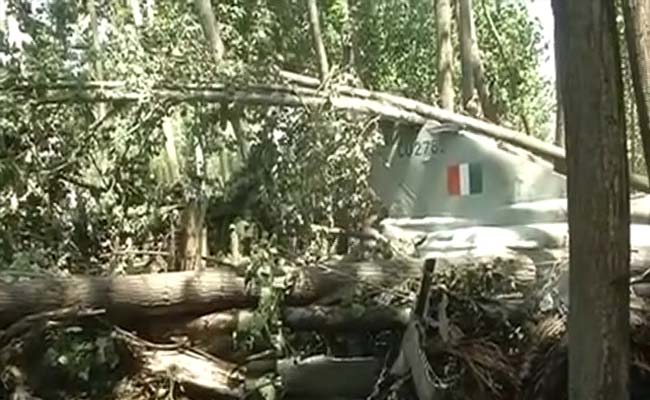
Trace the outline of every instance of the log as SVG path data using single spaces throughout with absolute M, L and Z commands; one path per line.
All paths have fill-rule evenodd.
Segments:
M 116 331 L 115 336 L 128 350 L 131 356 L 136 362 L 141 372 L 151 375 L 167 378 L 199 389 L 206 390 L 219 395 L 235 398 L 242 398 L 245 393 L 245 376 L 238 368 L 236 364 L 230 363 L 191 348 L 184 348 L 176 346 L 156 345 L 142 340 L 128 333 Z
M 351 399 L 359 399 L 366 398 L 370 395 L 379 376 L 383 363 L 381 359 L 372 356 L 350 357 L 344 358 L 321 355 L 315 355 L 304 358 L 296 357 L 277 359 L 256 360 L 245 364 L 243 368 L 249 381 L 246 386 L 250 389 L 255 389 L 257 380 L 265 374 L 276 372 L 280 380 L 285 398 Z
M 28 315 L 72 307 L 79 307 L 87 309 L 105 309 L 109 318 L 120 321 L 131 321 L 146 317 L 170 317 L 182 315 L 199 315 L 236 308 L 248 308 L 255 307 L 260 297 L 259 289 L 246 287 L 244 279 L 235 270 L 225 269 L 103 277 L 76 276 L 64 279 L 40 278 L 10 284 L 0 283 L 0 329 L 5 327 Z M 417 278 L 420 272 L 416 262 L 400 259 L 370 262 L 352 262 L 337 259 L 315 266 L 306 267 L 289 272 L 287 277 L 293 276 L 295 281 L 285 299 L 285 306 L 305 306 L 313 303 L 320 304 L 334 303 L 364 288 L 380 291 L 393 287 L 410 278 Z
M 71 92 L 48 96 L 40 99 L 39 104 L 87 102 L 135 102 L 142 101 L 151 96 L 163 100 L 175 102 L 203 102 L 212 103 L 231 102 L 250 105 L 267 105 L 297 107 L 318 107 L 331 106 L 336 109 L 353 111 L 366 114 L 380 115 L 388 119 L 402 121 L 417 124 L 422 124 L 427 120 L 414 112 L 406 111 L 397 106 L 372 100 L 349 96 L 331 96 L 327 97 L 316 92 L 311 96 L 306 94 L 302 96 L 290 93 L 290 90 L 270 90 L 254 88 L 232 88 L 222 89 L 216 86 L 208 89 L 188 89 L 184 90 L 162 89 L 152 89 L 150 93 L 132 92 L 112 92 L 108 90 L 102 93 L 93 93 L 86 91 Z
M 255 362 L 241 367 L 192 349 L 145 346 L 131 339 L 128 344 L 132 355 L 140 364 L 140 369 L 148 374 L 171 378 L 177 382 L 217 394 L 235 398 L 243 398 L 252 391 L 256 389 L 258 377 L 263 373 L 276 372 L 280 378 L 285 395 L 313 398 L 364 398 L 369 395 L 382 367 L 381 360 L 371 357 L 337 358 L 318 355 L 304 359 L 292 358 Z M 264 364 L 261 368 L 254 365 Z
M 277 364 L 277 371 L 281 378 L 287 395 L 306 398 L 352 398 L 357 399 L 366 398 L 371 392 L 382 368 L 381 360 L 371 357 L 338 358 L 322 356 L 314 356 L 301 360 L 293 358 L 279 360 Z
M 234 269 L 225 268 L 212 270 L 102 277 L 75 276 L 63 279 L 49 278 L 37 278 L 10 284 L 0 283 L 0 330 L 26 316 L 71 307 L 105 310 L 108 318 L 117 323 L 139 322 L 154 319 L 178 320 L 190 325 L 185 327 L 186 331 L 200 332 L 205 321 L 209 322 L 206 329 L 232 327 L 242 314 L 237 313 L 236 317 L 227 313 L 189 323 L 201 315 L 234 309 L 255 308 L 260 297 L 259 289 L 246 287 L 243 277 Z M 288 276 L 295 276 L 295 282 L 286 295 L 284 318 L 295 329 L 351 330 L 357 324 L 373 323 L 377 327 L 400 320 L 401 310 L 368 309 L 365 313 L 354 316 L 354 309 L 326 308 L 363 291 L 366 295 L 394 293 L 393 289 L 410 280 L 420 280 L 422 272 L 422 260 L 403 257 L 396 257 L 389 260 L 353 262 L 338 258 L 321 264 L 288 271 Z M 478 263 L 498 264 L 503 274 L 514 277 L 518 292 L 533 294 L 539 278 L 536 263 L 548 266 L 554 261 L 567 259 L 566 249 L 536 251 L 524 249 L 507 253 L 500 252 L 493 255 L 476 255 L 469 251 L 458 251 L 448 256 L 440 255 L 438 268 L 441 274 Z M 631 272 L 632 276 L 641 276 L 650 266 L 650 248 L 633 248 Z M 633 286 L 636 293 L 643 298 L 650 297 L 650 284 L 642 280 Z
M 329 96 L 316 90 L 320 85 L 319 79 L 281 70 L 278 75 L 286 81 L 313 89 L 313 93 L 305 88 L 298 88 L 285 85 L 257 85 L 236 88 L 231 85 L 174 85 L 167 88 L 154 88 L 149 94 L 159 98 L 180 102 L 220 102 L 229 101 L 253 105 L 278 105 L 296 107 L 330 105 L 337 109 L 381 115 L 385 118 L 417 124 L 422 124 L 429 120 L 455 124 L 463 128 L 525 149 L 537 155 L 562 163 L 565 159 L 565 149 L 509 128 L 433 106 L 422 102 L 383 92 L 378 92 L 341 85 L 333 85 L 332 89 L 338 94 Z M 39 103 L 84 102 L 133 102 L 141 100 L 150 95 L 145 93 L 124 91 L 115 93 L 110 91 L 120 88 L 120 82 L 108 81 L 106 85 L 94 82 L 79 83 L 55 82 L 51 84 L 52 88 L 64 89 L 67 87 L 79 89 L 77 91 L 47 96 L 39 99 Z M 645 192 L 650 192 L 650 184 L 647 177 L 636 174 L 630 174 L 630 181 L 633 188 Z M 106 90 L 101 93 L 92 93 L 88 90 L 103 86 Z M 40 88 L 49 87 L 41 84 Z
M 397 308 L 385 306 L 373 306 L 365 307 L 360 305 L 351 307 L 336 306 L 285 307 L 282 311 L 282 324 L 293 331 L 345 332 L 360 331 L 375 332 L 390 329 L 403 328 L 408 321 L 410 308 Z M 254 315 L 253 310 L 229 310 L 205 315 L 195 318 L 191 318 L 170 321 L 166 320 L 160 323 L 151 322 L 146 324 L 152 331 L 148 334 L 162 333 L 166 336 L 187 336 L 191 341 L 196 341 L 246 329 L 252 322 Z

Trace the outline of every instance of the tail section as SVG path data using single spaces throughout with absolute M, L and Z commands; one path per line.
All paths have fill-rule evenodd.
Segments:
M 389 210 L 390 217 L 447 217 L 479 223 L 493 223 L 502 210 L 516 203 L 533 203 L 566 197 L 566 178 L 554 171 L 552 163 L 537 158 L 529 153 L 485 137 L 462 130 L 450 125 L 435 126 L 426 124 L 416 132 L 402 131 L 395 134 L 395 139 L 377 153 L 372 166 L 371 185 Z

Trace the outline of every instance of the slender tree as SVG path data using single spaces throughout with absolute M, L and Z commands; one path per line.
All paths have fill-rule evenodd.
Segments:
M 130 0 L 129 2 L 134 20 L 134 24 L 139 27 L 143 24 L 143 16 L 141 12 L 140 7 L 139 0 Z
M 490 120 L 497 122 L 498 120 L 495 109 L 491 101 L 484 73 L 484 69 L 481 61 L 480 52 L 476 38 L 476 31 L 473 14 L 472 4 L 472 0 L 460 0 L 458 11 L 460 47 L 462 70 L 462 99 L 464 108 L 471 114 L 478 115 L 479 102 L 485 116 Z
M 0 0 L 0 33 L 5 33 L 7 29 L 6 24 L 7 26 L 7 0 Z
M 201 140 L 197 137 L 194 144 L 196 167 L 196 173 L 200 180 L 197 197 L 189 202 L 183 211 L 181 219 L 180 252 L 182 256 L 181 268 L 185 270 L 198 269 L 204 267 L 204 257 L 208 256 L 207 240 L 207 230 L 205 224 L 205 217 L 207 205 L 204 198 L 204 181 L 205 171 L 203 146 Z M 225 54 L 225 47 L 222 40 L 218 21 L 214 13 L 210 0 L 194 0 L 194 5 L 199 16 L 202 27 L 216 63 L 220 63 L 223 59 Z M 223 165 L 227 162 L 225 153 L 221 153 L 221 161 Z
M 559 51 L 559 47 L 556 43 L 554 47 L 555 78 L 556 112 L 554 144 L 560 147 L 565 147 L 565 132 L 564 107 L 562 97 L 561 82 L 562 80 L 560 76 L 561 72 L 561 67 Z M 562 173 L 566 173 L 566 164 L 565 160 L 554 160 L 554 166 L 556 170 Z M 554 26 L 554 35 L 556 38 L 559 36 L 558 27 L 559 29 L 557 22 Z
M 93 52 L 94 60 L 93 70 L 96 80 L 103 81 L 104 74 L 103 69 L 103 65 L 101 57 L 101 47 L 99 39 L 98 22 L 97 10 L 96 9 L 95 0 L 88 0 L 87 4 L 91 27 L 91 47 Z M 98 120 L 102 119 L 106 112 L 105 104 L 97 104 L 97 118 Z
M 462 73 L 461 86 L 462 106 L 471 114 L 476 115 L 478 106 L 475 98 L 474 85 L 474 79 L 472 57 L 472 33 L 473 26 L 471 10 L 471 0 L 460 0 L 458 4 L 458 27 L 460 50 L 461 67 Z
M 146 0 L 145 5 L 145 14 L 146 22 L 148 25 L 152 25 L 154 20 L 154 16 L 155 12 L 154 13 L 155 5 L 155 0 Z
M 434 0 L 437 20 L 437 45 L 438 49 L 437 72 L 437 83 L 439 95 L 439 105 L 443 108 L 452 111 L 454 110 L 454 94 L 452 70 L 453 54 L 453 49 L 451 39 L 451 21 L 452 17 L 451 4 L 450 0 Z
M 646 0 L 623 0 L 623 6 L 625 25 L 625 32 L 636 105 L 639 125 L 643 146 L 644 155 L 648 175 L 650 178 L 650 3 Z
M 325 80 L 329 72 L 329 65 L 325 48 L 322 38 L 319 16 L 316 0 L 308 0 L 309 22 L 314 43 L 314 46 L 317 53 L 319 69 L 319 74 L 322 82 Z
M 225 47 L 221 38 L 219 26 L 211 5 L 210 0 L 194 0 L 194 4 L 200 18 L 204 33 L 209 43 L 214 57 L 217 62 L 219 62 L 223 59 L 225 51 Z
M 570 252 L 569 371 L 569 399 L 574 400 L 599 400 L 628 399 L 629 365 L 629 285 L 630 241 L 629 176 L 626 146 L 622 75 L 614 6 L 613 2 L 604 0 L 552 1 L 557 26 L 555 42 L 558 47 L 561 92 L 564 105 L 568 176 L 568 200 Z
M 559 75 L 560 73 L 560 61 L 558 51 L 558 46 L 555 46 L 554 50 L 555 52 L 555 63 L 556 79 L 555 83 L 556 101 L 556 124 L 555 131 L 554 144 L 560 147 L 565 147 L 564 113 L 562 98 L 562 92 L 560 86 L 561 79 Z M 557 32 L 555 32 L 555 36 L 558 36 Z

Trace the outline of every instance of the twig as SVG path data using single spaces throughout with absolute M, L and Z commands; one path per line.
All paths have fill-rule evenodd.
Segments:
M 176 343 L 160 344 L 151 342 L 141 338 L 136 335 L 125 330 L 117 326 L 113 326 L 113 336 L 128 342 L 133 345 L 136 345 L 143 348 L 147 348 L 157 350 L 177 350 L 182 348 L 186 348 L 189 346 L 185 343 Z

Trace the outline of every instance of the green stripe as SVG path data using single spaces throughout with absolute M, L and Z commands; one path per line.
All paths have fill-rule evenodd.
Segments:
M 474 194 L 481 193 L 483 189 L 482 169 L 481 164 L 475 163 L 470 163 L 469 168 L 469 188 L 470 194 Z

